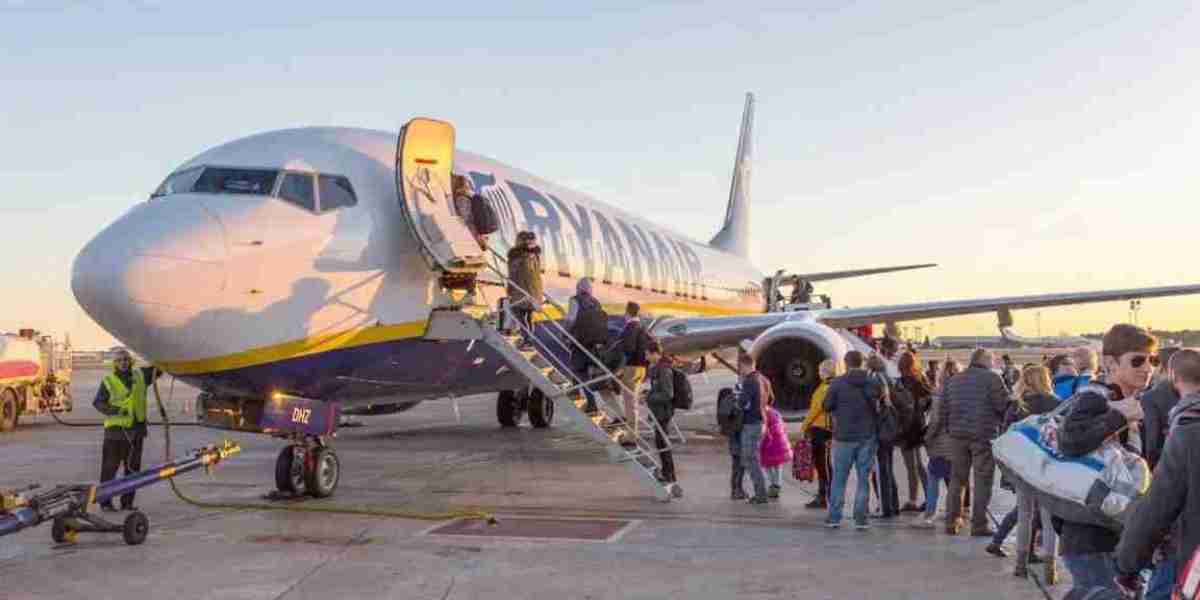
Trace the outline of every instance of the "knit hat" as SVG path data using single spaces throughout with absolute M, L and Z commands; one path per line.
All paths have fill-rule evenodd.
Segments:
M 591 295 L 593 291 L 593 283 L 591 277 L 582 277 L 577 283 L 577 293 Z

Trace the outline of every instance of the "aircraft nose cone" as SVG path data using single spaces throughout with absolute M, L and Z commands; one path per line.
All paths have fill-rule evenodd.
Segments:
M 102 327 L 140 353 L 153 358 L 166 333 L 187 323 L 204 307 L 215 305 L 224 289 L 227 248 L 223 228 L 215 216 L 207 210 L 199 197 L 181 195 L 140 204 L 103 230 L 80 251 L 73 265 L 72 289 L 78 303 Z

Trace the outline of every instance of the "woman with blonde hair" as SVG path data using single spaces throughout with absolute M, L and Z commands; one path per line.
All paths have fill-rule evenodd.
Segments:
M 1032 415 L 1045 414 L 1055 409 L 1060 402 L 1054 391 L 1050 369 L 1040 365 L 1028 365 L 1022 370 L 1020 379 L 1015 387 L 1015 400 L 1005 416 L 1004 429 Z M 993 537 L 992 542 L 985 548 L 988 553 L 998 557 L 1006 557 L 1007 553 L 1001 546 L 1017 523 L 1019 511 L 1014 507 L 1002 520 Z M 1031 548 L 1027 550 L 1032 561 L 1038 561 Z M 1035 527 L 1040 524 L 1040 520 L 1035 518 Z M 1002 480 L 1001 485 L 1012 487 Z
M 829 385 L 834 378 L 841 374 L 841 363 L 827 358 L 818 366 L 818 372 L 821 382 L 813 394 L 809 411 L 800 428 L 801 435 L 807 435 L 812 443 L 813 460 L 818 481 L 818 495 L 804 507 L 811 509 L 826 509 L 828 505 L 828 496 L 830 485 L 830 464 L 829 447 L 832 436 L 832 428 L 830 416 L 824 409 L 824 401 Z

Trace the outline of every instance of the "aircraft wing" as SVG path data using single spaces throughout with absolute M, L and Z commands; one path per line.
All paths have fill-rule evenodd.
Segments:
M 846 328 L 878 323 L 895 322 L 1022 309 L 1194 294 L 1200 294 L 1200 285 L 1187 285 L 1089 292 L 1048 294 L 839 309 L 820 309 L 811 311 L 781 312 L 726 317 L 664 318 L 653 325 L 653 332 L 668 353 L 702 352 L 735 346 L 744 340 L 755 338 L 774 325 L 787 321 L 817 321 L 834 328 Z
M 863 276 L 901 271 L 936 267 L 936 264 L 919 264 L 915 265 L 910 265 L 876 268 L 825 272 L 819 273 L 800 274 L 788 275 L 789 279 L 795 277 L 806 281 L 813 282 L 859 277 Z
M 1194 294 L 1200 294 L 1200 285 L 1185 285 L 1090 292 L 1066 293 L 950 301 L 855 308 L 831 309 L 813 311 L 817 320 L 835 328 L 853 327 L 876 323 L 906 321 L 992 312 L 1007 309 L 1011 310 L 1058 306 Z

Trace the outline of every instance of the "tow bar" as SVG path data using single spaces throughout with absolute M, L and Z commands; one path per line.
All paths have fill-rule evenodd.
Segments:
M 73 543 L 80 532 L 121 533 L 125 542 L 130 545 L 138 545 L 144 542 L 149 531 L 149 521 L 145 514 L 137 510 L 130 512 L 120 524 L 106 520 L 97 514 L 98 504 L 110 502 L 121 495 L 201 468 L 208 469 L 241 450 L 240 446 L 230 440 L 219 444 L 195 450 L 189 458 L 173 461 L 99 484 L 59 485 L 45 492 L 31 493 L 41 488 L 38 484 L 11 491 L 0 490 L 0 538 L 53 520 L 51 536 L 55 543 Z

